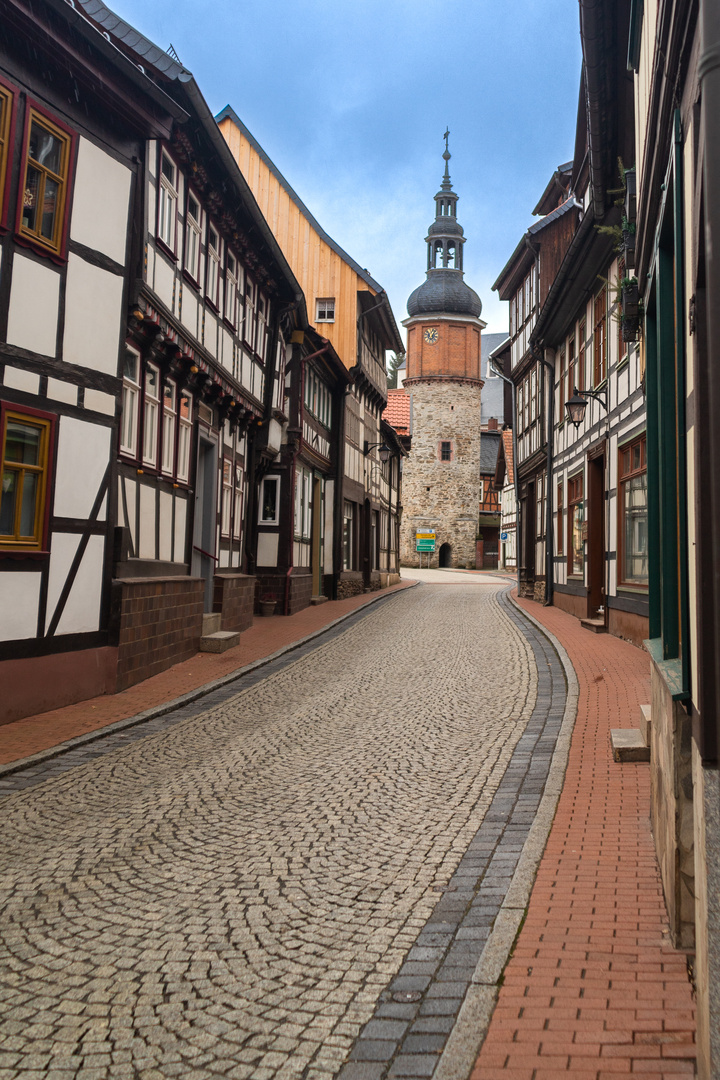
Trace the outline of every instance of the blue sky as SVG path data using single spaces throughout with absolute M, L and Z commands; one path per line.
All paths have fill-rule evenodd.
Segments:
M 202 5 L 186 0 L 108 0 L 115 11 L 164 49 L 171 43 L 194 76 L 214 113 L 230 103 L 328 233 L 386 288 L 399 323 L 406 315 L 406 297 L 425 278 L 425 234 L 434 214 L 433 198 L 442 177 L 443 132 L 450 127 L 451 177 L 459 198 L 458 218 L 465 230 L 465 279 L 480 295 L 489 332 L 507 331 L 507 310 L 490 287 L 532 218 L 531 211 L 557 165 L 572 158 L 580 73 L 580 50 L 577 0 L 363 0 L 235 0 Z

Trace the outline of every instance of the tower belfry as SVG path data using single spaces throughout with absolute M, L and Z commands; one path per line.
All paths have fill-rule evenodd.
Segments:
M 449 170 L 449 130 L 445 131 L 444 167 L 440 189 L 434 197 L 436 215 L 425 238 L 427 249 L 426 280 L 410 295 L 407 305 L 407 375 L 403 386 L 412 398 L 412 448 L 403 473 L 404 533 L 400 544 L 404 565 L 417 565 L 415 535 L 418 530 L 436 530 L 436 565 L 475 566 L 475 543 L 479 514 L 480 409 L 481 387 L 481 331 L 486 324 L 479 318 L 483 306 L 477 293 L 464 282 L 463 261 L 464 231 L 457 219 L 458 194 L 453 190 Z

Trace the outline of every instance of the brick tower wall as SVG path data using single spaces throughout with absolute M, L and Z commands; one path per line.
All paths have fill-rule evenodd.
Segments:
M 451 544 L 451 566 L 474 569 L 480 490 L 479 484 L 481 385 L 439 379 L 414 382 L 407 388 L 412 396 L 412 449 L 403 466 L 402 493 L 403 512 L 401 531 L 401 564 L 407 566 L 419 566 L 419 558 L 416 552 L 415 535 L 417 529 L 436 529 L 436 551 L 430 558 L 430 566 L 438 566 L 440 548 L 443 543 Z M 452 461 L 441 461 L 441 441 L 452 442 Z M 423 567 L 428 562 L 424 554 Z

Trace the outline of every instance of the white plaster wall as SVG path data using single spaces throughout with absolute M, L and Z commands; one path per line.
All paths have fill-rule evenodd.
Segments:
M 80 136 L 75 176 L 73 206 L 70 235 L 72 239 L 90 248 L 101 252 L 124 266 L 126 258 L 128 213 L 132 171 L 84 137 Z
M 132 540 L 134 553 L 137 553 L 136 489 L 137 486 L 135 481 L 125 479 L 121 479 L 118 487 L 119 507 L 119 520 L 130 529 Z M 124 520 L 124 515 L 122 505 L 122 493 L 120 484 L 124 484 L 125 488 L 127 507 L 127 520 Z
M 90 388 L 86 388 L 84 398 L 85 408 L 111 416 L 115 416 L 116 398 L 112 395 Z
M 63 357 L 65 361 L 117 376 L 122 311 L 123 278 L 91 265 L 72 253 L 68 261 L 66 292 L 64 346 Z
M 159 559 L 166 561 L 171 561 L 172 557 L 172 509 L 173 497 L 169 492 L 161 491 L 160 496 L 159 544 Z
M 54 269 L 16 253 L 14 258 L 8 318 L 7 343 L 51 357 L 56 357 L 57 324 L 58 320 L 60 276 Z
M 51 399 L 60 401 L 74 405 L 77 405 L 78 393 L 77 385 L 49 377 L 47 388 L 47 397 Z
M 137 553 L 140 558 L 151 559 L 156 558 L 155 549 L 155 489 L 141 483 L 140 490 L 140 513 L 138 547 Z
M 3 380 L 4 386 L 24 392 L 37 395 L 39 388 L 39 375 L 24 369 L 6 366 Z
M 206 308 L 204 314 L 203 342 L 207 350 L 213 357 L 217 357 L 218 345 L 218 325 L 216 317 Z
M 0 640 L 7 641 L 35 637 L 37 632 L 38 607 L 41 581 L 41 574 L 28 572 L 17 573 L 7 572 L 0 575 Z
M 162 256 L 154 256 L 154 280 L 153 287 L 155 292 L 169 310 L 172 310 L 174 273 L 173 269 Z
M 85 518 L 89 515 L 109 460 L 110 452 L 111 429 L 67 416 L 61 416 L 59 427 L 58 450 L 56 473 L 56 485 L 53 512 L 56 516 L 79 518 Z M 105 513 L 102 507 L 98 520 L 104 520 Z
M 97 631 L 99 626 L 104 548 L 104 536 L 91 536 L 88 543 L 56 631 L 57 635 Z M 81 538 L 76 534 L 53 533 L 49 574 L 46 629 L 50 624 Z
M 267 532 L 258 532 L 257 565 L 264 567 L 272 567 L 277 566 L 279 535 L 277 532 L 273 533 Z
M 194 337 L 199 338 L 198 331 L 198 300 L 189 287 L 183 287 L 182 302 L 181 320 L 183 324 Z
M 183 498 L 177 498 L 175 502 L 175 523 L 174 546 L 174 562 L 184 562 L 185 556 L 185 534 L 187 514 L 187 501 Z

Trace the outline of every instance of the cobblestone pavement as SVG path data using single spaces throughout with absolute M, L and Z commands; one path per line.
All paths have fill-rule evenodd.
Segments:
M 431 1075 L 482 943 L 491 911 L 500 901 L 542 788 L 540 770 L 551 754 L 552 732 L 540 724 L 559 715 L 546 683 L 553 658 L 546 654 L 537 683 L 538 642 L 498 600 L 499 589 L 423 586 L 389 598 L 326 639 L 257 674 L 254 684 L 218 692 L 156 729 L 131 729 L 124 744 L 115 736 L 92 744 L 92 757 L 55 759 L 54 771 L 7 777 L 17 785 L 1 802 L 3 848 L 0 998 L 0 1077 L 83 1078 L 310 1078 L 368 1080 L 387 1075 Z

